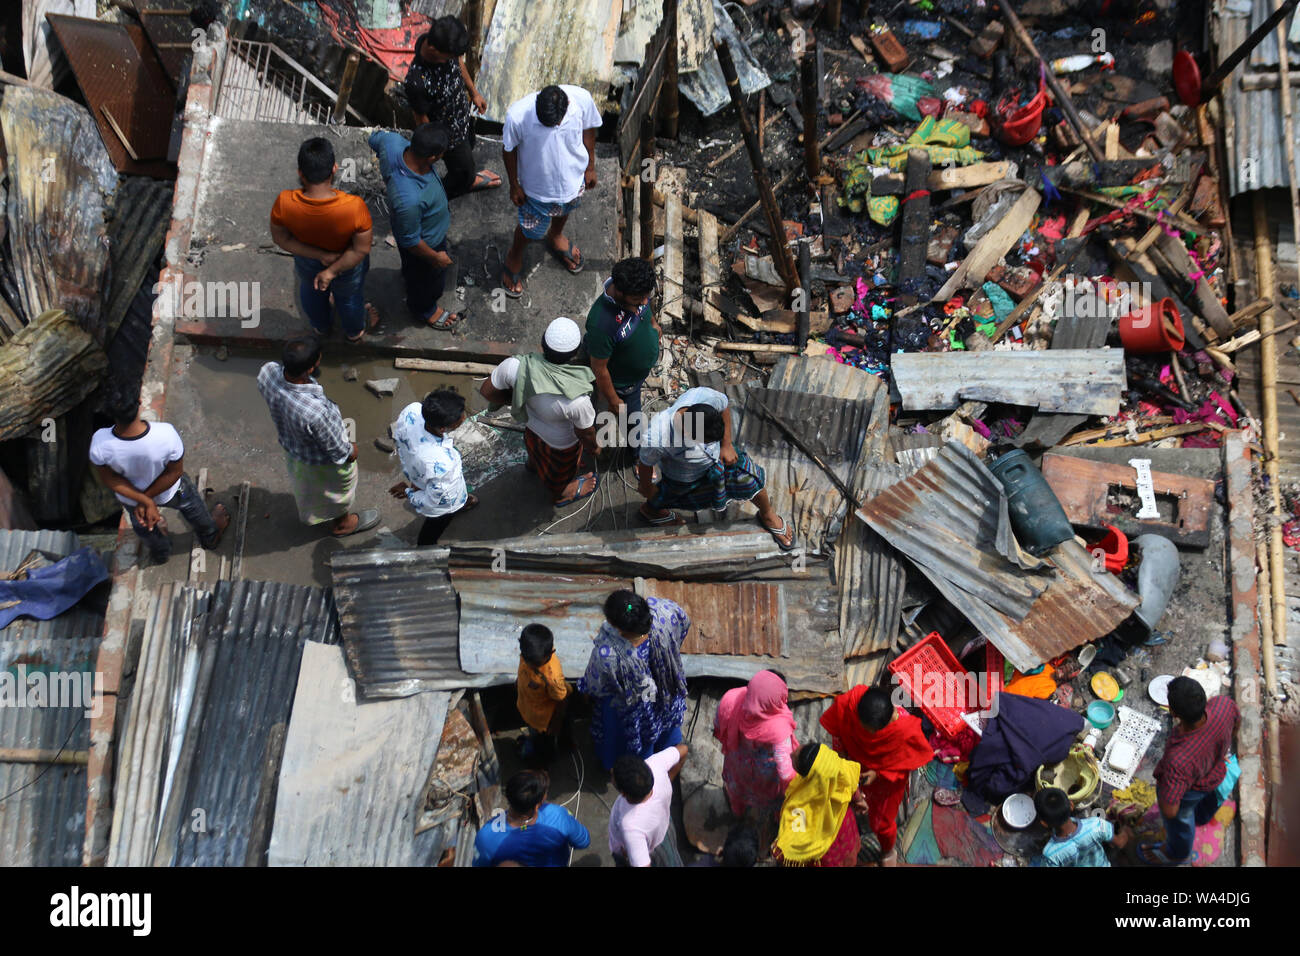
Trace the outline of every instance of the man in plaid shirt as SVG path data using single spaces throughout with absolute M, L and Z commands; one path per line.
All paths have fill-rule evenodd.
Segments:
M 1169 683 L 1168 702 L 1174 725 L 1163 756 L 1154 771 L 1159 808 L 1164 819 L 1166 838 L 1163 844 L 1145 843 L 1138 848 L 1138 858 L 1150 865 L 1177 865 L 1187 861 L 1191 855 L 1196 828 L 1210 822 L 1223 800 L 1216 790 L 1226 776 L 1226 763 L 1240 718 L 1238 707 L 1229 697 L 1219 695 L 1208 701 L 1202 686 L 1191 678 L 1180 676 Z
M 350 442 L 338 406 L 326 398 L 322 387 L 311 380 L 320 367 L 321 347 L 316 339 L 304 336 L 285 343 L 281 362 L 268 362 L 259 370 L 257 388 L 265 399 L 282 445 L 300 519 L 310 525 L 333 521 L 332 534 L 339 538 L 373 528 L 381 520 L 379 510 L 371 509 L 358 513 L 350 511 L 357 485 L 356 445 Z

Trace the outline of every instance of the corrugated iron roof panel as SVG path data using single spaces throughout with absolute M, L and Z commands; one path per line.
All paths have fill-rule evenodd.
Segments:
M 310 644 L 305 646 L 281 769 L 268 860 L 270 866 L 426 866 L 436 864 L 443 836 L 437 829 L 414 834 L 419 800 L 437 753 L 450 701 L 450 693 L 417 694 L 403 699 L 359 703 L 354 695 L 340 692 L 352 686 L 340 648 Z
M 426 690 L 446 690 L 489 685 L 479 672 L 467 673 L 462 667 L 459 644 L 463 625 L 455 591 L 447 572 L 448 550 L 442 547 L 402 551 L 375 550 L 340 552 L 332 557 L 333 582 L 343 640 L 350 667 L 366 697 L 402 697 Z M 491 574 L 498 581 L 503 575 Z
M 85 692 L 92 691 L 99 636 L 74 638 L 0 640 L 0 678 L 6 685 L 7 704 L 0 706 L 0 747 L 27 750 L 85 752 L 89 747 L 90 722 L 86 715 L 90 705 Z M 87 781 L 85 765 L 0 762 L 0 843 L 0 866 L 80 866 L 84 839 Z M 30 706 L 37 701 L 29 694 L 38 673 L 47 688 L 44 706 Z M 13 706 L 21 699 L 25 706 Z
M 185 737 L 195 734 L 192 761 L 182 758 L 173 789 L 176 805 L 164 820 L 165 847 L 174 847 L 173 865 L 241 866 L 246 862 L 268 739 L 274 725 L 288 723 L 304 643 L 337 643 L 338 633 L 329 591 L 272 582 L 242 581 L 219 583 L 210 600 L 199 679 L 200 691 L 207 685 L 202 713 L 192 712 Z M 196 833 L 195 823 L 201 819 L 205 829 Z
M 0 645 L 9 640 L 62 638 L 67 639 L 99 638 L 102 634 L 104 617 L 103 611 L 78 605 L 49 620 L 38 620 L 28 617 L 18 617 L 0 631 Z M 69 531 L 27 531 L 0 529 L 0 572 L 11 572 L 18 568 L 31 551 L 38 550 L 61 558 L 70 555 L 81 546 L 76 534 Z
M 731 102 L 716 50 L 708 50 L 702 58 L 698 69 L 679 77 L 679 91 L 697 107 L 704 116 L 710 116 L 720 111 Z M 747 95 L 757 92 L 771 85 L 771 81 L 742 39 L 736 26 L 721 2 L 713 0 L 714 19 L 713 40 L 727 43 L 733 58 L 741 91 Z
M 683 654 L 723 655 L 727 656 L 750 655 L 785 656 L 783 636 L 787 627 L 783 589 L 778 584 L 767 582 L 710 583 L 646 580 L 640 590 L 643 596 L 665 598 L 690 609 L 691 629 L 681 648 Z
M 769 389 L 819 394 L 837 398 L 872 401 L 883 384 L 881 379 L 861 369 L 824 357 L 786 355 L 779 359 L 770 376 L 767 385 Z
M 1241 81 L 1246 69 L 1238 67 L 1222 86 L 1224 138 L 1228 159 L 1226 173 L 1231 197 L 1257 189 L 1286 188 L 1288 183 L 1284 124 L 1280 88 L 1243 91 Z M 1210 15 L 1210 32 L 1219 61 L 1245 40 L 1251 29 L 1251 19 L 1233 15 L 1224 9 Z M 1261 46 L 1272 43 L 1272 63 L 1276 64 L 1276 42 L 1271 36 Z
M 838 582 L 840 594 L 840 631 L 844 641 L 844 655 L 847 660 L 891 648 L 898 634 L 903 595 L 906 583 L 906 571 L 900 555 L 886 540 L 864 522 L 853 521 L 846 529 L 837 552 Z M 885 489 L 911 474 L 914 469 L 900 464 L 881 463 L 859 467 L 860 480 L 856 488 L 860 501 L 869 501 Z

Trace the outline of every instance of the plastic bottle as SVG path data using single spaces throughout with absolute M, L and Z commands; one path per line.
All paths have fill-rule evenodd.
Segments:
M 1060 75 L 1082 71 L 1096 64 L 1105 67 L 1113 66 L 1114 58 L 1109 52 L 1096 55 L 1088 54 L 1080 54 L 1056 59 L 1051 61 L 1050 66 L 1055 74 Z

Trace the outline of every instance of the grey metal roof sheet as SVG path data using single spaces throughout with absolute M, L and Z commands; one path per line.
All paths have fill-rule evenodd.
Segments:
M 14 639 L 81 638 L 97 638 L 102 635 L 104 616 L 102 611 L 77 605 L 52 619 L 42 621 L 27 617 L 18 617 L 0 631 L 0 644 Z M 31 531 L 0 529 L 0 572 L 11 572 L 17 568 L 32 550 L 38 550 L 64 558 L 80 547 L 79 539 L 74 532 L 49 530 Z
M 906 582 L 906 569 L 897 551 L 879 534 L 864 522 L 854 521 L 847 526 L 837 554 L 840 597 L 840 632 L 844 642 L 844 658 L 851 659 L 890 649 L 898 635 L 902 600 Z M 860 469 L 860 480 L 855 488 L 861 501 L 869 501 L 886 488 L 911 474 L 914 469 L 900 464 L 881 463 Z
M 447 572 L 448 549 L 440 548 L 405 550 L 343 551 L 332 556 L 332 574 L 342 636 L 350 667 L 365 698 L 400 697 L 427 690 L 449 690 L 490 684 L 479 672 L 462 668 L 460 645 L 462 625 L 457 599 Z
M 704 116 L 715 115 L 731 102 L 716 51 L 709 49 L 703 56 L 697 70 L 679 76 L 679 91 L 697 107 Z M 741 91 L 747 95 L 769 87 L 771 81 L 742 39 L 733 21 L 721 2 L 713 0 L 714 16 L 713 39 L 728 43 L 735 65 Z
M 836 398 L 872 400 L 883 384 L 881 379 L 861 369 L 824 357 L 784 355 L 780 358 L 772 371 L 767 384 L 767 388 L 796 392 L 814 393 Z
M 338 638 L 329 591 L 276 582 L 242 581 L 219 583 L 210 600 L 197 690 L 206 691 L 202 711 L 193 710 L 186 729 L 187 744 L 195 733 L 192 760 L 182 757 L 163 824 L 165 842 L 159 852 L 174 846 L 173 865 L 245 865 L 269 733 L 276 724 L 288 723 L 304 643 L 336 643 Z M 201 818 L 207 829 L 195 833 L 194 825 Z
M 80 866 L 82 857 L 87 797 L 87 774 L 85 765 L 19 763 L 0 761 L 0 866 Z M 0 747 L 70 752 L 85 751 L 89 748 L 90 721 L 86 716 L 87 705 L 80 695 L 85 686 L 83 678 L 68 698 L 52 695 L 45 699 L 50 706 L 0 706 Z M 25 638 L 0 641 L 0 673 L 9 672 L 5 682 L 17 693 L 26 691 L 33 674 L 94 674 L 99 635 L 74 638 Z M 24 702 L 33 702 L 24 694 Z
M 435 829 L 414 834 L 418 803 L 437 754 L 451 695 L 447 693 L 418 694 L 402 699 L 359 703 L 354 694 L 340 693 L 352 685 L 341 648 L 309 643 L 304 650 L 280 774 L 268 861 L 270 866 L 425 866 L 435 864 L 445 836 Z

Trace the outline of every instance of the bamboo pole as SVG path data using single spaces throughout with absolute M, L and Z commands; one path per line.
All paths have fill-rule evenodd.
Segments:
M 735 108 L 751 162 L 756 186 L 770 232 L 770 245 L 774 264 L 786 288 L 787 294 L 791 294 L 798 286 L 797 270 L 785 239 L 785 232 L 781 214 L 758 144 L 755 132 L 743 100 L 733 59 L 727 43 L 714 43 L 732 103 Z
M 1270 572 L 1271 612 L 1274 640 L 1285 640 L 1286 620 L 1285 569 L 1279 468 L 1276 336 L 1269 334 L 1275 327 L 1274 309 L 1270 307 L 1261 314 L 1259 327 L 1262 337 L 1260 345 L 1261 381 L 1261 413 L 1263 420 L 1264 463 L 1269 487 L 1269 523 L 1268 556 Z M 1252 193 L 1252 207 L 1256 262 L 1257 295 L 1272 300 L 1272 291 L 1275 286 L 1272 257 L 1273 248 L 1269 232 L 1263 194 L 1257 190 Z M 1271 696 L 1276 692 L 1273 641 L 1262 641 L 1261 659 L 1267 693 Z
M 676 140 L 678 133 L 679 109 L 679 41 L 678 4 L 677 0 L 665 0 L 664 9 L 664 19 L 669 22 L 668 48 L 665 63 L 663 82 L 659 94 L 658 106 L 660 130 L 665 138 Z
M 1289 188 L 1293 230 L 1293 241 L 1300 242 L 1300 192 L 1297 187 L 1296 172 L 1295 135 L 1289 74 L 1289 60 L 1286 22 L 1284 18 L 1279 21 L 1276 33 L 1279 53 L 1280 93 L 1283 116 L 1285 153 L 1288 166 L 1287 182 Z M 1282 0 L 1274 0 L 1275 13 L 1282 10 Z M 1297 256 L 1297 281 L 1300 282 L 1300 256 Z M 1259 293 L 1272 301 L 1271 289 Z
M 654 253 L 654 206 L 653 197 L 655 182 L 655 176 L 648 176 L 644 168 L 640 173 L 640 256 L 648 261 L 653 261 Z M 647 159 L 653 159 L 655 146 L 654 135 L 654 118 L 648 114 L 643 120 L 640 136 L 640 159 L 643 165 Z M 654 168 L 652 162 L 650 169 Z
M 72 765 L 84 766 L 88 763 L 89 751 L 62 751 L 21 748 L 0 748 L 0 763 L 18 763 L 41 764 Z
M 346 111 L 359 65 L 360 55 L 353 51 L 348 56 L 334 105 L 332 119 L 335 124 L 345 122 Z

